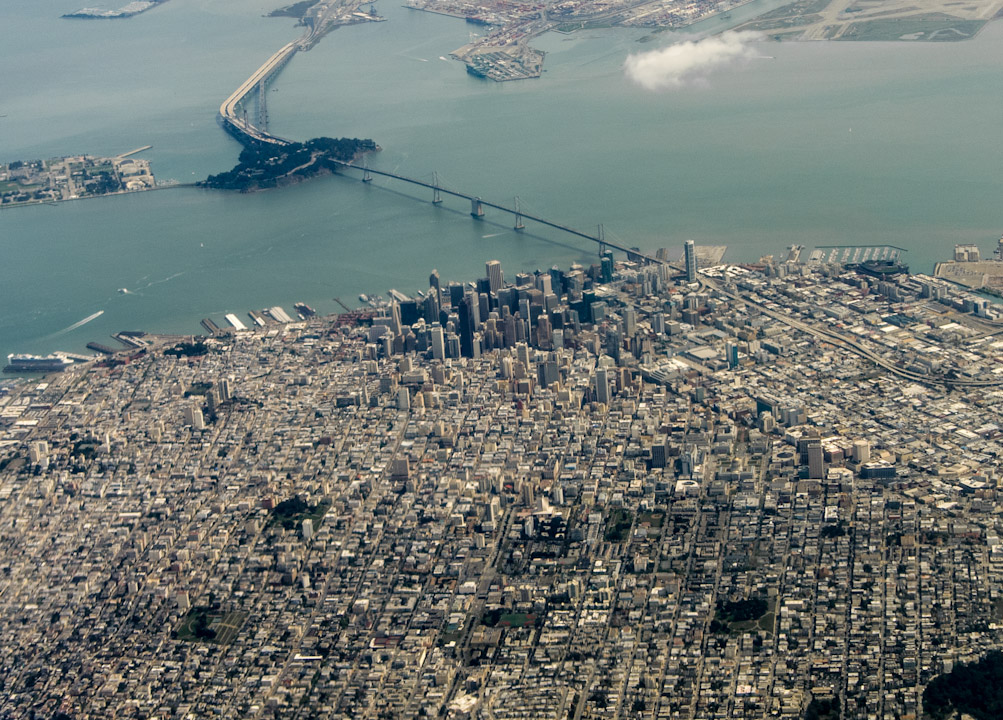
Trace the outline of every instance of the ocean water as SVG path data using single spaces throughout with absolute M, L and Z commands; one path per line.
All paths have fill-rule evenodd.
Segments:
M 475 79 L 447 55 L 481 29 L 463 22 L 382 2 L 375 6 L 389 21 L 340 28 L 286 66 L 268 94 L 270 128 L 296 140 L 321 135 L 371 137 L 384 148 L 368 160 L 373 166 L 428 180 L 438 171 L 442 184 L 507 204 L 517 195 L 526 210 L 586 231 L 602 224 L 608 238 L 645 249 L 680 247 L 684 239 L 730 246 L 726 259 L 741 261 L 783 252 L 787 245 L 890 243 L 904 247 L 912 269 L 927 271 L 958 242 L 975 242 L 988 252 L 1003 231 L 1003 105 L 1003 24 L 993 22 L 975 40 L 962 43 L 758 43 L 759 57 L 670 92 L 651 93 L 624 80 L 625 57 L 688 37 L 670 32 L 642 44 L 643 31 L 620 29 L 544 36 L 533 43 L 548 53 L 542 79 L 501 84 Z M 510 216 L 491 214 L 477 222 L 461 200 L 433 207 L 426 192 L 398 183 L 335 176 L 250 196 L 177 187 L 141 194 L 0 211 L 0 353 L 75 350 L 121 329 L 198 333 L 198 319 L 303 300 L 323 312 L 337 310 L 333 297 L 355 305 L 358 294 L 422 289 L 433 267 L 447 280 L 476 278 L 488 259 L 500 259 L 507 273 L 595 260 L 595 246 L 550 230 L 512 231 Z M 190 182 L 233 166 L 241 148 L 215 123 L 219 103 L 277 48 L 300 34 L 291 19 L 262 17 L 278 3 L 264 0 L 173 0 L 137 17 L 114 21 L 63 20 L 58 15 L 82 7 L 80 0 L 8 0 L 0 30 L 0 53 L 9 69 L 0 83 L 0 156 L 4 161 L 82 153 L 115 155 L 151 143 L 145 154 L 160 181 Z M 66 329 L 100 311 L 98 318 L 72 330 Z

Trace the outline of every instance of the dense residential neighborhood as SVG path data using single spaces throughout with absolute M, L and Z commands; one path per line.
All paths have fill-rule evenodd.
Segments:
M 923 689 L 936 677 L 998 648 L 1003 560 L 996 489 L 1001 477 L 999 404 L 1003 391 L 1003 321 L 994 305 L 934 278 L 824 263 L 777 262 L 705 268 L 616 263 L 606 256 L 599 265 L 505 277 L 494 261 L 478 282 L 442 284 L 433 272 L 428 293 L 361 313 L 220 332 L 206 339 L 151 337 L 119 355 L 41 378 L 2 382 L 0 393 L 0 717 L 141 718 L 801 718 L 811 708 L 837 708 L 843 718 L 921 718 Z

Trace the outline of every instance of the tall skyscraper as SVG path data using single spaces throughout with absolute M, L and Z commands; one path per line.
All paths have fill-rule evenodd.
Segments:
M 614 262 L 611 254 L 604 254 L 601 259 L 601 276 L 603 284 L 612 282 L 614 267 Z
M 653 443 L 651 447 L 652 464 L 652 468 L 665 468 L 667 463 L 667 447 L 665 438 L 664 437 Z
M 497 293 L 501 288 L 503 284 L 503 274 L 500 261 L 493 260 L 486 263 L 486 268 L 489 285 L 489 289 L 491 293 Z
M 727 361 L 729 369 L 735 369 L 738 365 L 738 344 L 731 342 L 726 342 L 725 347 Z
M 808 466 L 810 479 L 822 479 L 824 476 L 823 450 L 820 439 L 816 439 L 808 446 Z
M 697 262 L 695 244 L 693 240 L 686 240 L 684 244 L 684 253 L 685 269 L 687 282 L 695 282 L 697 275 Z
M 537 364 L 537 377 L 539 385 L 544 388 L 548 388 L 553 384 L 559 382 L 560 378 L 558 363 L 553 357 L 549 357 Z
M 809 479 L 822 479 L 824 470 L 824 458 L 821 438 L 812 430 L 808 430 L 810 431 L 797 440 L 797 448 L 799 452 L 800 465 L 807 466 Z
M 434 268 L 429 277 L 429 285 L 431 289 L 434 289 L 437 304 L 440 308 L 442 304 L 441 289 L 441 283 L 440 276 L 437 270 Z
M 463 296 L 459 309 L 459 324 L 458 331 L 460 338 L 460 352 L 462 356 L 470 358 L 474 357 L 473 346 L 473 336 L 477 321 L 477 315 L 476 296 L 472 293 Z
M 479 293 L 477 297 L 478 317 L 477 329 L 481 329 L 481 325 L 488 319 L 491 309 L 490 296 L 486 293 Z
M 195 405 L 191 405 L 185 408 L 184 414 L 185 423 L 193 428 L 193 430 L 203 430 L 205 427 L 203 414 L 201 408 Z
M 633 337 L 636 331 L 636 312 L 633 307 L 625 307 L 622 313 L 624 332 L 627 337 Z
M 29 459 L 32 464 L 37 464 L 39 463 L 48 456 L 48 443 L 45 441 L 37 441 L 31 443 L 29 447 Z
M 607 370 L 604 368 L 596 371 L 595 377 L 596 389 L 596 400 L 601 403 L 608 405 L 610 400 L 609 387 L 609 380 Z
M 540 290 L 545 296 L 552 293 L 552 279 L 550 275 L 546 273 L 541 273 L 536 276 L 536 283 L 535 281 L 536 288 Z
M 765 433 L 771 433 L 775 427 L 775 419 L 771 413 L 767 412 L 762 412 L 759 416 L 759 426 L 761 431 Z
M 439 321 L 439 316 L 440 308 L 438 296 L 438 292 L 430 289 L 430 291 L 423 301 L 422 313 L 426 323 L 431 324 Z
M 399 335 L 401 332 L 401 317 L 400 306 L 398 302 L 394 301 L 391 305 L 390 310 L 390 327 L 394 335 Z
M 552 342 L 552 329 L 549 317 L 545 315 L 541 315 L 538 320 L 535 335 L 536 347 L 549 348 Z
M 431 343 L 433 359 L 438 360 L 444 360 L 446 356 L 444 332 L 442 326 L 433 326 L 431 329 Z
M 862 463 L 870 461 L 870 445 L 869 441 L 861 439 L 853 442 L 852 451 L 852 460 L 856 463 Z
M 522 343 L 517 346 L 517 357 L 519 362 L 527 369 L 530 367 L 530 350 L 527 344 Z

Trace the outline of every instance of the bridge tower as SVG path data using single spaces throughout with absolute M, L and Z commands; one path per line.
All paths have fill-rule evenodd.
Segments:
M 442 203 L 441 192 L 440 194 L 438 176 L 437 172 L 433 172 L 433 198 L 432 203 L 437 205 Z
M 362 182 L 367 183 L 372 182 L 373 177 L 369 170 L 368 165 L 368 161 L 364 158 L 363 162 L 364 170 L 363 175 Z
M 267 132 L 268 125 L 267 104 L 266 100 L 267 96 L 267 90 L 265 80 L 261 80 L 258 84 L 257 91 L 257 127 L 261 130 Z
M 480 197 L 475 197 L 471 199 L 471 214 L 474 218 L 478 219 L 483 218 L 484 212 L 482 202 Z
M 604 227 L 602 224 L 598 224 L 596 237 L 594 238 L 599 247 L 599 257 L 602 258 L 608 255 L 612 256 L 605 242 L 605 236 Z
M 515 198 L 515 221 L 514 230 L 520 230 L 524 229 L 524 225 L 522 216 L 520 212 L 519 205 L 519 198 L 517 195 Z

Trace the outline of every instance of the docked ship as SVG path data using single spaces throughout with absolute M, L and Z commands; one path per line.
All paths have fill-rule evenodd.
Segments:
M 11 354 L 7 356 L 8 364 L 3 371 L 8 373 L 17 372 L 60 372 L 73 365 L 73 361 L 68 358 L 56 355 L 41 356 L 26 354 Z

